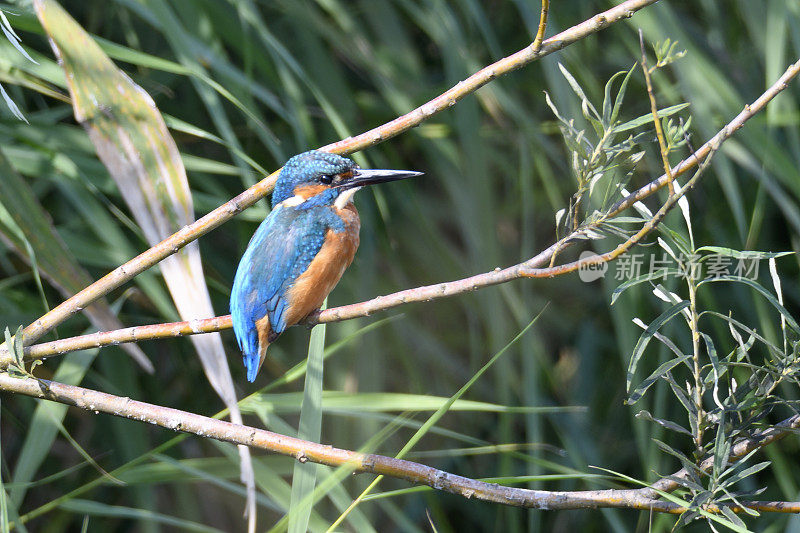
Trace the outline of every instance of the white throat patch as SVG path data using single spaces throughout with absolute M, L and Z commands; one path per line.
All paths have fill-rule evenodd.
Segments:
M 344 209 L 346 205 L 350 203 L 354 195 L 361 187 L 356 187 L 354 188 L 348 189 L 341 193 L 337 198 L 334 205 L 337 209 Z
M 292 207 L 297 206 L 301 204 L 307 200 L 300 195 L 295 195 L 281 202 L 279 205 L 284 205 L 288 207 Z

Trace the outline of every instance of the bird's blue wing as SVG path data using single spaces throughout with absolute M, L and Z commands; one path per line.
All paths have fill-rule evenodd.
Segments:
M 271 212 L 258 228 L 239 264 L 232 289 L 230 307 L 235 334 L 243 352 L 249 380 L 253 381 L 259 362 L 258 334 L 255 323 L 266 315 L 275 334 L 281 334 L 287 326 L 284 318 L 287 305 L 285 293 L 297 277 L 305 271 L 322 246 L 329 223 L 327 213 L 328 209 L 316 208 L 303 210 L 285 206 L 281 206 Z

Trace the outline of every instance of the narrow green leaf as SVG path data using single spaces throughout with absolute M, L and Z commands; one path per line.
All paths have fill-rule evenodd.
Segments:
M 692 436 L 691 432 L 686 429 L 678 424 L 674 422 L 667 420 L 654 417 L 647 410 L 643 410 L 636 414 L 636 418 L 641 418 L 645 420 L 651 421 L 667 429 L 690 436 Z
M 781 316 L 785 318 L 787 323 L 796 333 L 800 333 L 800 327 L 792 315 L 786 310 L 784 306 L 780 304 L 775 296 L 761 285 L 755 281 L 743 277 L 735 276 L 721 276 L 717 278 L 708 278 L 698 283 L 698 287 L 709 283 L 724 282 L 732 282 L 744 284 L 754 289 L 758 292 L 779 312 Z
M 298 433 L 298 438 L 319 443 L 321 434 L 323 377 L 323 360 L 326 324 L 319 324 L 312 329 L 308 352 L 308 362 L 301 409 Z M 307 531 L 311 508 L 310 494 L 314 491 L 316 481 L 318 465 L 314 463 L 309 463 L 298 457 L 298 461 L 294 466 L 288 532 L 293 533 L 303 533 Z
M 797 253 L 792 251 L 778 252 L 769 252 L 745 250 L 741 251 L 725 247 L 715 246 L 704 246 L 697 248 L 696 252 L 710 252 L 713 254 L 720 255 L 737 259 L 753 260 L 754 259 L 758 260 L 783 257 Z M 711 256 L 704 256 L 703 259 L 704 260 Z
M 626 385 L 629 396 L 630 394 L 634 375 L 638 367 L 638 363 L 655 332 L 659 330 L 662 326 L 683 310 L 689 306 L 690 302 L 686 301 L 682 301 L 672 306 L 656 318 L 647 328 L 638 339 L 631 356 L 626 377 Z
M 437 411 L 450 402 L 448 397 L 403 393 L 351 393 L 340 391 L 322 391 L 322 411 L 336 413 L 363 413 L 396 411 L 400 412 L 409 410 L 418 411 Z M 241 407 L 244 412 L 281 413 L 296 413 L 300 411 L 304 395 L 299 393 L 264 394 L 258 393 L 242 400 Z M 450 404 L 450 410 L 460 411 L 520 413 L 552 413 L 581 411 L 582 407 L 570 406 L 510 406 L 487 402 L 460 399 Z
M 648 389 L 657 381 L 676 366 L 688 360 L 692 357 L 691 354 L 687 354 L 682 357 L 675 357 L 664 362 L 636 387 L 636 389 L 631 393 L 626 401 L 626 404 L 632 405 L 639 401 Z
M 13 100 L 8 94 L 2 84 L 0 84 L 0 95 L 3 99 L 6 105 L 14 116 L 18 119 L 23 121 L 27 123 L 28 122 L 26 118 L 15 102 Z
M 201 533 L 221 533 L 221 530 L 200 523 L 155 512 L 149 510 L 104 504 L 100 502 L 80 499 L 73 499 L 63 503 L 59 506 L 62 510 L 83 515 L 100 516 L 121 519 L 130 519 L 143 522 L 153 522 L 170 526 L 183 530 Z
M 614 127 L 613 130 L 616 133 L 620 133 L 631 130 L 652 122 L 653 118 L 651 113 L 648 113 L 637 118 Z M 675 114 L 688 107 L 690 104 L 686 103 L 682 103 L 659 110 L 657 114 L 659 118 L 667 117 Z
M 717 430 L 716 432 L 713 453 L 712 480 L 717 480 L 728 464 L 730 453 L 730 440 L 726 438 L 725 423 L 725 411 L 721 411 L 719 417 L 719 421 L 716 425 Z
M 612 126 L 616 123 L 627 88 L 628 83 L 632 74 L 638 65 L 635 63 L 628 72 L 622 82 L 618 91 L 614 104 L 613 110 L 610 117 L 610 123 Z
M 706 334 L 701 332 L 700 334 L 704 341 L 707 353 L 712 366 L 712 371 L 711 376 L 707 377 L 706 382 L 710 381 L 713 383 L 712 396 L 716 405 L 723 411 L 724 407 L 719 397 L 719 381 L 727 373 L 727 367 L 721 365 L 719 359 L 716 347 L 711 337 Z
M 611 90 L 613 87 L 613 82 L 619 77 L 626 74 L 626 71 L 619 71 L 612 76 L 606 83 L 604 90 L 604 97 L 602 107 L 602 120 L 604 127 L 609 127 L 613 124 L 611 121 L 612 108 L 611 97 Z
M 741 528 L 746 529 L 746 525 L 738 515 L 732 511 L 728 506 L 722 506 L 721 511 L 724 516 L 729 520 L 736 525 Z
M 557 64 L 562 74 L 565 78 L 575 94 L 579 97 L 584 115 L 589 120 L 600 121 L 601 117 L 600 116 L 578 83 L 568 70 L 560 63 Z
M 735 484 L 744 479 L 766 468 L 771 465 L 771 461 L 763 461 L 752 466 L 744 469 L 738 472 L 726 480 L 726 486 Z

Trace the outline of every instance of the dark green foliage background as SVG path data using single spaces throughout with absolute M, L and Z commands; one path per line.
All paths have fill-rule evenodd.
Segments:
M 637 27 L 651 43 L 670 37 L 688 52 L 685 58 L 654 76 L 660 107 L 689 101 L 695 147 L 699 146 L 775 80 L 800 53 L 800 1 L 662 1 L 631 18 L 493 83 L 417 128 L 358 156 L 364 165 L 425 171 L 426 177 L 360 194 L 357 202 L 363 221 L 361 250 L 328 303 L 333 307 L 416 286 L 460 278 L 523 261 L 554 241 L 554 212 L 567 205 L 574 186 L 562 138 L 542 93 L 547 90 L 563 114 L 580 118 L 580 108 L 556 65 L 561 61 L 597 103 L 608 78 L 639 60 Z M 161 112 L 240 144 L 243 151 L 267 169 L 276 169 L 291 155 L 379 125 L 432 98 L 481 67 L 523 47 L 533 39 L 539 15 L 539 2 L 403 0 L 336 1 L 94 0 L 62 3 L 90 33 L 118 44 L 182 64 L 219 82 L 262 120 L 259 126 L 196 78 L 115 59 L 156 100 Z M 614 279 L 588 284 L 571 275 L 562 278 L 522 281 L 328 327 L 328 345 L 387 315 L 397 318 L 351 341 L 325 363 L 325 390 L 451 395 L 550 302 L 539 322 L 476 385 L 465 398 L 511 406 L 586 406 L 581 412 L 545 416 L 527 413 L 452 412 L 439 425 L 454 434 L 428 434 L 417 449 L 442 452 L 412 459 L 470 477 L 594 472 L 586 466 L 596 464 L 649 482 L 680 467 L 654 447 L 653 436 L 689 451 L 689 444 L 633 416 L 641 409 L 684 423 L 666 388 L 657 385 L 637 407 L 623 406 L 626 360 L 640 332 L 630 319 L 652 320 L 664 307 L 644 288 L 634 289 L 609 308 Z M 141 234 L 128 223 L 124 203 L 66 104 L 14 85 L 23 75 L 0 62 L 3 82 L 30 122 L 29 127 L 2 111 L 0 149 L 27 178 L 72 251 L 96 278 L 147 247 Z M 795 250 L 800 243 L 798 89 L 795 84 L 726 144 L 691 199 L 697 243 L 760 250 Z M 240 530 L 243 499 L 213 481 L 238 479 L 236 457 L 207 441 L 192 437 L 166 454 L 212 476 L 205 480 L 156 459 L 127 476 L 128 486 L 105 485 L 80 499 L 154 511 L 226 530 Z M 377 531 L 430 531 L 426 510 L 439 531 L 648 531 L 648 514 L 623 510 L 548 512 L 513 509 L 428 491 L 363 503 L 358 507 Z M 141 344 L 158 369 L 155 376 L 144 375 L 118 347 L 102 350 L 82 385 L 202 414 L 214 414 L 223 406 L 206 381 L 189 341 L 179 339 Z M 173 130 L 186 161 L 198 217 L 261 178 L 221 145 Z M 142 424 L 71 410 L 63 421 L 70 434 L 108 471 L 174 436 Z M 199 240 L 215 310 L 226 315 L 228 292 L 238 258 L 266 210 L 264 203 Z M 0 244 L 0 324 L 16 328 L 45 312 L 29 267 Z M 252 393 L 306 356 L 309 331 L 294 327 L 270 351 L 271 359 L 255 386 L 246 383 L 232 333 L 224 334 L 240 396 Z M 323 442 L 355 450 L 409 405 L 380 416 L 355 407 L 323 416 Z M 762 453 L 776 465 L 748 481 L 750 489 L 768 487 L 762 499 L 798 500 L 798 439 L 792 437 Z M 736 316 L 772 336 L 779 328 L 774 315 L 745 289 L 727 288 L 708 292 L 701 304 Z M 36 401 L 2 396 L 3 480 L 13 473 Z M 139 281 L 110 295 L 126 325 L 176 320 L 178 316 L 144 293 Z M 26 513 L 100 475 L 86 465 L 51 482 L 30 488 L 18 512 Z M 551 4 L 548 36 L 613 5 L 606 1 L 558 0 Z M 10 18 L 27 48 L 52 57 L 37 21 L 25 5 L 8 7 L 22 16 Z M 84 460 L 66 440 L 59 436 L 34 480 L 53 475 Z M 84 514 L 75 503 L 29 523 L 33 531 L 77 530 Z M 89 530 L 153 531 L 172 527 L 113 514 L 91 517 Z M 621 117 L 627 121 L 649 111 L 641 72 L 635 72 Z M 643 185 L 661 173 L 654 138 L 649 138 L 631 186 Z M 605 480 L 569 479 L 529 483 L 533 489 L 576 490 L 618 486 Z M 797 310 L 797 261 L 790 256 L 779 262 L 787 307 Z M 535 443 L 516 453 L 454 454 L 449 449 L 480 445 L 479 440 L 492 444 Z M 765 516 L 747 523 L 757 531 L 800 530 L 800 521 L 782 516 Z M 290 476 L 292 460 L 255 453 L 258 462 L 275 473 Z M 381 444 L 376 452 L 393 456 L 414 431 L 406 427 Z M 59 337 L 83 334 L 89 323 L 79 317 L 58 328 Z M 344 486 L 354 498 L 371 480 L 363 476 L 347 479 Z M 340 514 L 326 499 L 314 509 L 329 523 Z M 261 525 L 273 524 L 284 513 L 261 506 Z M 668 532 L 675 518 L 654 517 L 652 530 Z M 54 358 L 36 372 L 49 378 L 60 361 Z M 77 165 L 77 176 L 66 175 L 61 157 Z M 407 487 L 404 482 L 384 480 L 378 490 Z M 657 349 L 646 355 L 646 369 L 658 366 Z M 62 300 L 54 290 L 45 288 L 50 307 Z M 295 414 L 272 415 L 296 426 Z M 303 391 L 301 381 L 276 392 Z M 4 42 L 2 55 L 16 53 Z

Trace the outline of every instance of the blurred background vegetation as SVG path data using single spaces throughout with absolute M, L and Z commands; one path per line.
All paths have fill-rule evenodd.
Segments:
M 610 307 L 614 278 L 584 284 L 575 274 L 560 278 L 522 281 L 328 326 L 324 390 L 343 393 L 324 405 L 321 442 L 358 450 L 403 414 L 401 426 L 370 450 L 393 456 L 431 412 L 425 396 L 450 397 L 549 303 L 542 317 L 464 396 L 484 405 L 449 412 L 407 458 L 469 477 L 553 476 L 515 484 L 551 491 L 620 487 L 588 466 L 596 464 L 650 482 L 681 467 L 657 449 L 652 437 L 687 447 L 649 422 L 633 417 L 641 408 L 668 419 L 682 412 L 661 383 L 634 408 L 624 405 L 627 359 L 641 331 L 631 319 L 651 320 L 664 309 L 645 285 L 630 290 Z M 295 154 L 361 132 L 413 109 L 481 67 L 529 44 L 537 31 L 540 3 L 532 1 L 361 0 L 228 0 L 64 0 L 62 4 L 101 44 L 108 55 L 155 99 L 183 156 L 198 217 L 226 201 L 262 177 L 242 155 L 271 171 Z M 547 91 L 563 115 L 581 119 L 580 107 L 557 66 L 562 62 L 597 103 L 608 78 L 639 60 L 638 27 L 648 43 L 674 39 L 688 54 L 653 79 L 660 107 L 690 102 L 693 146 L 699 146 L 775 80 L 800 53 L 800 0 L 669 2 L 665 0 L 612 27 L 496 81 L 412 131 L 355 156 L 360 165 L 425 171 L 426 177 L 361 193 L 362 243 L 354 263 L 329 299 L 329 307 L 359 301 L 397 290 L 459 278 L 520 262 L 553 243 L 555 212 L 568 205 L 575 188 L 566 147 L 542 91 Z M 89 530 L 241 530 L 243 502 L 235 447 L 191 437 L 165 449 L 173 434 L 134 422 L 6 395 L 2 396 L 2 469 L 11 517 L 33 513 L 26 525 L 32 531 L 77 530 L 89 515 Z M 28 2 L 0 3 L 34 63 L 0 40 L 0 81 L 28 124 L 0 105 L 0 153 L 29 185 L 78 263 L 96 279 L 149 246 L 65 98 L 65 80 Z M 798 88 L 795 84 L 724 146 L 699 188 L 690 194 L 697 244 L 755 250 L 795 250 L 800 246 Z M 624 510 L 546 512 L 503 507 L 427 490 L 395 494 L 361 503 L 340 527 L 353 531 L 442 531 L 669 531 L 676 518 Z M 209 416 L 224 406 L 206 380 L 191 342 L 177 339 L 140 344 L 157 371 L 148 376 L 119 348 L 80 352 L 47 361 L 36 374 Z M 11 245 L 0 243 L 0 326 L 26 325 L 63 299 L 60 292 L 36 273 Z M 268 207 L 264 201 L 198 241 L 215 313 L 224 315 L 237 260 Z M 126 326 L 178 320 L 178 314 L 155 268 L 110 295 L 108 302 Z M 239 397 L 256 392 L 307 356 L 309 333 L 295 327 L 270 349 L 270 358 L 255 386 L 247 384 L 232 332 L 223 335 Z M 261 528 L 275 524 L 288 510 L 292 459 L 255 453 Z M 303 387 L 302 379 L 273 388 L 245 405 L 248 423 L 288 434 L 295 433 Z M 773 465 L 747 481 L 749 488 L 768 487 L 761 499 L 797 500 L 800 474 L 796 436 L 763 452 Z M 729 287 L 706 295 L 705 304 L 775 335 L 777 318 L 746 289 Z M 363 475 L 346 479 L 313 509 L 309 529 L 324 531 L 372 479 Z M 548 37 L 615 4 L 608 1 L 559 0 L 550 7 Z M 634 72 L 620 119 L 630 120 L 649 111 L 641 70 Z M 656 142 L 649 136 L 630 188 L 644 184 L 661 174 Z M 778 260 L 787 308 L 798 308 L 796 258 Z M 759 531 L 800 530 L 798 518 L 768 514 L 747 523 Z M 58 337 L 80 335 L 93 327 L 78 316 L 57 329 Z M 373 494 L 408 487 L 404 482 L 385 479 Z M 596 243 L 598 251 L 612 248 L 611 240 Z M 112 479 L 103 474 L 121 466 L 127 466 Z M 548 414 L 537 407 L 570 407 Z M 658 366 L 657 351 L 645 368 Z M 69 494 L 93 482 L 94 489 Z

